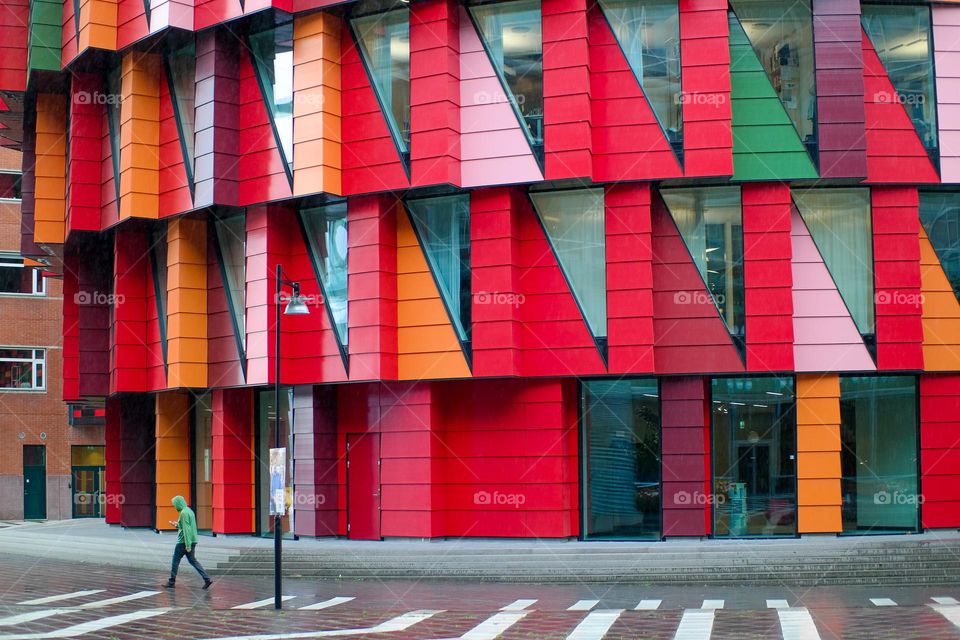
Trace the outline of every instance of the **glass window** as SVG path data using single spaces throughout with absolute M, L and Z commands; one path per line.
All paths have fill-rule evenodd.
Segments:
M 6 347 L 0 349 L 0 389 L 25 390 L 45 390 L 45 349 L 27 349 Z
M 960 193 L 920 192 L 920 217 L 924 228 L 956 296 L 960 299 Z
M 244 353 L 246 349 L 245 314 L 245 254 L 246 246 L 245 215 L 238 215 L 228 218 L 216 220 L 215 227 L 220 255 L 221 266 L 224 277 L 224 287 L 227 294 L 237 334 L 236 338 Z
M 740 191 L 739 187 L 705 187 L 703 188 L 663 189 L 661 194 L 700 273 L 712 298 L 732 335 L 741 341 L 745 335 L 744 287 L 743 272 L 743 235 Z
M 585 462 L 584 536 L 588 538 L 659 538 L 661 534 L 660 431 L 660 413 L 657 379 L 644 379 L 583 382 L 583 419 Z
M 293 148 L 293 23 L 289 22 L 271 29 L 250 35 L 249 41 L 262 91 L 271 116 L 277 141 L 284 158 L 288 175 L 292 176 Z
M 404 8 L 383 13 L 356 18 L 351 23 L 374 88 L 378 96 L 395 143 L 402 154 L 409 153 L 410 131 L 410 65 L 409 10 Z
M 602 188 L 550 192 L 531 192 L 531 198 L 562 270 L 583 311 L 594 338 L 607 338 L 605 236 L 604 213 L 604 193 Z
M 213 419 L 212 394 L 208 392 L 197 396 L 194 408 L 194 457 L 193 461 L 194 469 L 193 506 L 196 517 L 198 530 L 211 530 L 213 526 L 212 499 L 213 488 L 212 475 L 212 425 Z
M 622 50 L 641 86 L 672 146 L 679 155 L 682 151 L 681 68 L 680 59 L 679 12 L 677 0 L 646 0 L 642 3 L 631 0 L 601 0 L 600 5 Z
M 170 89 L 174 98 L 175 112 L 188 179 L 193 184 L 195 156 L 195 92 L 196 70 L 196 51 L 194 42 L 173 51 L 167 58 Z
M 712 381 L 712 424 L 715 536 L 722 537 L 795 535 L 797 514 L 796 487 L 796 431 L 794 382 L 792 377 L 766 377 L 762 378 L 717 378 Z
M 40 269 L 24 266 L 24 259 L 14 254 L 0 254 L 0 294 L 41 295 L 46 295 L 46 280 Z
M 861 334 L 870 335 L 875 334 L 874 306 L 873 255 L 870 195 L 867 189 L 852 188 L 848 189 L 819 189 L 793 190 L 793 199 Z
M 154 288 L 154 293 L 157 310 L 158 323 L 160 331 L 161 345 L 165 365 L 167 360 L 166 328 L 167 320 L 167 300 L 168 296 L 167 287 L 167 254 L 168 250 L 167 237 L 167 226 L 165 222 L 154 227 L 151 232 L 151 265 Z
M 934 96 L 934 75 L 931 39 L 930 7 L 925 5 L 862 4 L 862 24 L 890 79 L 896 94 L 888 97 L 887 102 L 898 102 L 904 106 L 915 127 L 921 141 L 931 154 L 936 153 L 937 145 L 936 102 Z
M 423 248 L 461 342 L 470 341 L 471 319 L 470 225 L 470 199 L 468 194 L 454 196 L 409 200 L 406 204 L 420 243 Z
M 106 83 L 108 95 L 106 101 L 107 116 L 111 150 L 111 158 L 114 171 L 114 184 L 117 209 L 119 217 L 120 189 L 120 148 L 121 122 L 120 103 L 122 99 L 121 68 L 119 65 L 107 72 Z
M 73 445 L 71 448 L 71 466 L 105 466 L 105 450 L 104 446 L 90 445 Z
M 23 450 L 23 463 L 24 467 L 33 466 L 44 466 L 46 463 L 46 452 L 45 445 L 24 445 Z
M 348 341 L 348 266 L 347 203 L 339 203 L 302 210 L 300 214 L 315 271 L 322 287 L 325 305 L 329 313 L 342 351 L 345 351 Z
M 918 525 L 917 434 L 918 429 L 917 414 L 916 379 L 912 376 L 840 376 L 842 504 L 843 532 L 915 531 Z
M 732 0 L 731 4 L 735 14 L 750 41 L 783 105 L 812 158 L 817 158 L 816 111 L 816 83 L 811 5 L 809 0 Z
M 533 145 L 543 145 L 543 81 L 541 7 L 539 0 L 518 0 L 509 2 L 471 6 L 470 11 L 495 69 L 529 133 Z

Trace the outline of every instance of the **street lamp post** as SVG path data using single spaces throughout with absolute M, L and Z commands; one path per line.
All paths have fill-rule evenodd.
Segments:
M 309 315 L 309 310 L 300 297 L 300 284 L 284 278 L 284 274 L 281 266 L 278 262 L 276 266 L 275 325 L 275 371 L 274 400 L 274 448 L 280 448 L 280 393 L 281 353 L 281 305 L 282 285 L 289 285 L 292 289 L 292 295 L 282 315 Z M 275 585 L 274 607 L 279 611 L 282 607 L 282 514 L 276 513 L 274 517 L 274 559 Z

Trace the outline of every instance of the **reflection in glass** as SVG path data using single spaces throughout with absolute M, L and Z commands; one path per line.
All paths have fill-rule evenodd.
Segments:
M 168 57 L 170 87 L 175 99 L 175 111 L 188 178 L 192 183 L 194 174 L 195 148 L 195 104 L 196 52 L 195 45 L 191 40 L 189 44 L 174 51 Z
M 541 7 L 539 0 L 516 0 L 518 1 L 471 6 L 470 10 L 495 68 L 505 85 L 512 102 L 526 126 L 532 145 L 543 145 L 543 81 Z
M 842 507 L 843 532 L 915 531 L 918 525 L 917 437 L 917 414 L 916 379 L 912 376 L 884 376 L 856 377 L 840 376 Z
M 861 334 L 870 335 L 875 333 L 873 257 L 870 193 L 867 189 L 852 188 L 848 189 L 795 189 L 792 193 L 794 201 Z
M 920 192 L 920 217 L 924 228 L 956 296 L 960 301 L 960 193 Z
M 915 127 L 921 141 L 930 154 L 935 154 L 937 149 L 936 103 L 934 97 L 934 75 L 931 36 L 930 7 L 925 5 L 862 4 L 862 6 L 862 24 L 891 81 L 896 95 L 887 97 L 886 102 L 898 102 L 904 106 Z
M 409 153 L 410 133 L 410 63 L 409 10 L 405 8 L 353 19 L 352 24 L 374 88 L 380 100 L 395 143 L 403 154 Z
M 315 270 L 319 277 L 323 288 L 324 302 L 332 315 L 333 323 L 341 348 L 345 349 L 348 343 L 348 308 L 347 293 L 348 273 L 347 206 L 345 202 L 302 210 L 300 214 L 308 240 L 308 245 Z
M 105 466 L 105 447 L 98 445 L 73 445 L 71 448 L 71 466 Z
M 245 254 L 246 246 L 245 215 L 237 215 L 229 218 L 216 220 L 215 227 L 220 253 L 222 272 L 225 276 L 224 286 L 228 296 L 237 332 L 237 339 L 246 351 L 245 301 Z
M 193 507 L 196 516 L 198 530 L 212 530 L 213 526 L 212 495 L 213 491 L 212 472 L 212 425 L 213 419 L 212 394 L 208 392 L 196 397 L 196 401 L 194 409 L 194 452 L 193 464 L 194 468 Z
M 701 188 L 665 189 L 660 192 L 706 285 L 732 336 L 742 339 L 745 334 L 744 286 L 743 275 L 743 235 L 740 191 L 739 187 L 705 187 Z
M 471 320 L 470 223 L 470 202 L 468 194 L 454 196 L 409 200 L 406 204 L 418 236 L 440 288 L 461 342 L 470 341 Z
M 712 381 L 712 414 L 715 535 L 731 537 L 793 535 L 796 531 L 796 430 L 794 382 L 792 377 L 766 377 L 762 378 L 717 378 Z
M 250 35 L 249 41 L 258 75 L 288 170 L 292 171 L 293 153 L 293 22 L 288 22 L 271 29 Z
M 811 157 L 817 158 L 816 107 L 816 94 L 812 13 L 809 0 L 731 0 L 732 8 L 758 56 L 773 86 Z
M 274 529 L 274 517 L 269 515 L 270 476 L 269 469 L 269 450 L 274 447 L 287 448 L 286 458 L 287 462 L 286 484 L 288 495 L 292 495 L 293 485 L 293 465 L 292 401 L 293 389 L 288 387 L 281 387 L 280 402 L 279 439 L 275 438 L 274 389 L 265 389 L 257 392 L 257 439 L 256 458 L 258 485 L 258 534 L 265 536 L 272 537 Z M 287 514 L 282 520 L 283 533 L 290 533 L 293 529 L 293 509 L 288 509 Z
M 584 510 L 586 515 L 585 536 L 589 538 L 659 538 L 661 531 L 660 438 L 660 414 L 657 379 L 634 379 L 613 381 L 591 381 L 583 383 L 583 423 L 585 431 L 586 490 Z
M 642 3 L 631 0 L 601 0 L 600 5 L 616 38 L 654 111 L 669 141 L 678 154 L 682 151 L 681 69 L 680 62 L 679 10 L 677 0 L 646 0 Z
M 604 203 L 604 193 L 602 188 L 546 192 L 531 192 L 530 196 L 560 265 L 581 307 L 594 338 L 606 338 L 607 332 Z
M 107 71 L 106 82 L 108 97 L 106 106 L 108 127 L 110 140 L 112 165 L 114 172 L 114 184 L 117 210 L 119 218 L 120 194 L 120 154 L 121 118 L 119 97 L 122 96 L 121 68 L 119 65 Z

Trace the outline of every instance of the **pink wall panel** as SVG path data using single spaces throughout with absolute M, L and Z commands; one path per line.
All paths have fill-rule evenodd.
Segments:
M 469 187 L 540 181 L 543 176 L 501 84 L 465 9 L 460 7 L 460 80 L 461 174 L 462 186 Z
M 794 357 L 796 372 L 857 371 L 874 371 L 876 367 L 810 234 L 798 211 L 793 207 L 791 218 L 792 254 Z
M 169 27 L 174 27 L 190 31 L 194 30 L 194 0 L 150 0 L 151 10 L 149 25 L 151 35 Z
M 225 22 L 236 18 L 244 14 L 239 0 L 194 0 L 195 5 L 194 20 L 194 29 L 198 31 L 202 30 L 221 22 Z
M 244 384 L 244 376 L 237 345 L 233 323 L 224 286 L 221 266 L 219 262 L 215 235 L 211 232 L 208 236 L 207 259 L 207 314 L 208 386 L 212 388 L 240 386 Z
M 710 436 L 707 408 L 708 396 L 707 380 L 700 377 L 670 377 L 662 380 L 661 389 L 662 441 L 661 445 L 663 532 L 664 537 L 708 535 L 712 530 L 710 501 L 693 498 L 712 495 L 711 483 Z
M 935 4 L 932 8 L 933 38 L 936 78 L 937 117 L 939 132 L 940 168 L 942 182 L 960 182 L 960 6 Z

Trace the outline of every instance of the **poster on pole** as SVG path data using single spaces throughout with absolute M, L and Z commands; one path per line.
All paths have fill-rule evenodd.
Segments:
M 286 475 L 286 448 L 271 448 L 269 454 L 270 490 L 270 509 L 269 514 L 272 516 L 281 516 L 285 515 L 286 509 L 286 489 L 285 485 Z

